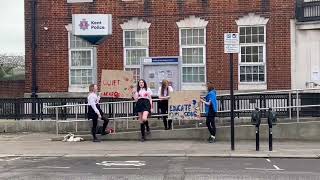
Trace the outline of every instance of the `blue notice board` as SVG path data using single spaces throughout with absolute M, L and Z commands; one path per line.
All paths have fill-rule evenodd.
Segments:
M 181 75 L 180 77 L 181 71 L 181 59 L 178 55 L 173 57 L 147 57 L 143 59 L 142 68 L 142 78 L 146 80 L 148 86 L 152 91 L 154 96 L 158 96 L 158 90 L 161 85 L 161 83 L 163 79 L 167 79 L 168 80 L 170 85 L 173 87 L 174 91 L 178 91 L 181 90 Z

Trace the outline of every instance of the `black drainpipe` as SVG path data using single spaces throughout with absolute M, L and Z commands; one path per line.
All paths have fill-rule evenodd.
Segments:
M 36 31 L 37 24 L 36 21 L 36 12 L 37 0 L 32 0 L 31 7 L 32 13 L 31 11 L 32 18 L 31 22 L 32 40 L 32 58 L 31 62 L 32 66 L 32 92 L 31 96 L 32 100 L 32 119 L 35 120 L 36 118 L 36 109 L 37 93 L 37 82 L 36 63 Z

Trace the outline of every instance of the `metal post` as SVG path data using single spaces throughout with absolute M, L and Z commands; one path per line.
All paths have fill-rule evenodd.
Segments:
M 230 92 L 231 108 L 230 116 L 231 120 L 231 150 L 234 150 L 235 149 L 234 140 L 234 135 L 235 137 L 234 132 L 234 97 L 233 82 L 234 78 L 233 77 L 233 54 L 231 53 L 229 54 L 230 66 Z
M 272 151 L 273 150 L 272 139 L 272 127 L 273 126 L 269 127 L 269 151 Z
M 57 136 L 59 131 L 58 122 L 58 107 L 55 108 L 56 114 L 56 134 Z
M 129 103 L 127 103 L 127 111 L 126 109 L 127 113 L 127 117 L 126 122 L 127 129 L 129 129 L 129 122 L 128 124 L 129 118 Z
M 291 105 L 292 107 L 292 101 L 291 92 L 289 92 L 289 107 L 291 107 L 287 110 L 289 110 L 289 119 L 292 120 L 292 110 Z
M 300 103 L 299 102 L 299 92 L 297 89 L 296 95 L 296 99 L 297 113 L 297 121 L 299 124 L 299 107 L 298 107 Z
M 259 141 L 259 127 L 260 126 L 256 127 L 256 151 L 259 151 L 260 144 Z
M 31 95 L 32 101 L 32 119 L 35 120 L 36 118 L 36 108 L 37 90 L 37 79 L 36 74 L 37 76 L 36 69 L 36 29 L 37 24 L 36 21 L 37 21 L 36 16 L 37 15 L 36 12 L 37 0 L 32 0 L 31 5 L 31 12 L 32 16 L 31 25 L 32 38 L 31 42 L 32 42 L 31 46 L 32 50 L 31 64 L 32 74 L 32 86 L 31 91 L 32 91 Z
M 114 105 L 116 104 L 112 104 L 113 114 L 113 121 L 114 133 L 116 133 L 116 127 L 115 114 L 115 106 Z

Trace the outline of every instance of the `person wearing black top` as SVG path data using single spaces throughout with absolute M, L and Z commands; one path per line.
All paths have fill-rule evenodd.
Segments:
M 103 116 L 104 114 L 101 109 L 99 104 L 100 98 L 101 97 L 97 95 L 98 89 L 97 85 L 95 84 L 91 84 L 89 87 L 89 92 L 90 90 L 87 100 L 88 98 L 88 103 L 89 107 L 88 108 L 88 119 L 92 119 L 92 127 L 91 131 L 93 138 L 93 142 L 100 142 L 100 141 L 96 136 L 97 127 L 98 123 L 98 119 L 102 119 L 104 121 L 102 130 L 101 135 L 106 135 L 107 133 L 105 130 L 108 124 L 109 120 Z

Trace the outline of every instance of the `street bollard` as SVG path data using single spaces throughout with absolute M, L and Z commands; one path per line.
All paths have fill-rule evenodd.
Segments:
M 273 109 L 271 108 L 269 108 L 268 114 L 268 118 L 269 134 L 269 151 L 273 151 L 273 143 L 272 134 L 273 136 L 272 131 L 272 127 L 274 124 L 275 126 L 277 121 L 276 112 L 271 110 Z
M 251 122 L 254 126 L 255 125 L 256 141 L 256 151 L 259 151 L 260 147 L 259 136 L 259 129 L 261 122 L 261 113 L 259 109 L 260 108 L 254 108 L 256 109 L 252 112 L 251 117 Z

